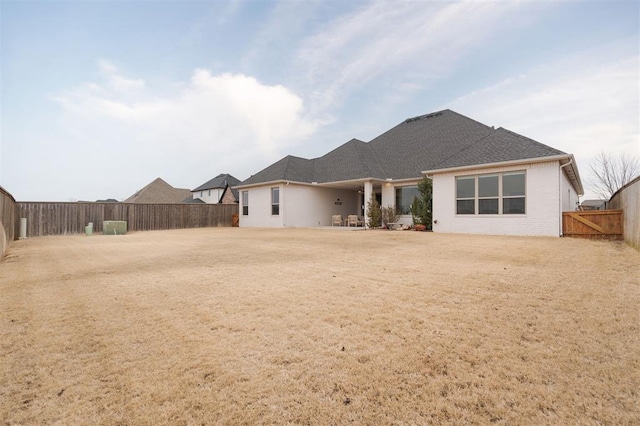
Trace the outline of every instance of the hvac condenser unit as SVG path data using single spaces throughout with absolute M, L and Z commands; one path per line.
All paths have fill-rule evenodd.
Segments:
M 127 221 L 103 221 L 103 235 L 122 235 L 126 234 L 127 230 Z

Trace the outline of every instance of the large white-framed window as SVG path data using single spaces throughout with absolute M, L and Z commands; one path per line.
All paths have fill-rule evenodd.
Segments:
M 249 213 L 249 192 L 247 191 L 242 191 L 242 214 L 246 217 Z
M 395 190 L 395 199 L 396 213 L 399 215 L 406 215 L 411 214 L 411 206 L 416 198 L 421 196 L 417 186 L 406 186 L 404 187 L 397 187 Z
M 456 177 L 456 215 L 501 215 L 526 214 L 526 175 L 524 171 L 509 172 Z
M 271 214 L 275 216 L 280 214 L 279 213 L 279 187 L 273 187 L 275 188 L 271 188 Z

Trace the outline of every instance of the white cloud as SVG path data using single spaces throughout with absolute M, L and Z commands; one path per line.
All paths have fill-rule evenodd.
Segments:
M 102 74 L 107 80 L 110 88 L 119 92 L 124 92 L 132 90 L 142 89 L 146 86 L 144 80 L 140 79 L 129 79 L 123 76 L 115 65 L 106 60 L 102 59 L 99 62 L 99 67 Z
M 377 2 L 369 4 L 353 13 L 332 22 L 322 31 L 302 43 L 298 52 L 299 67 L 306 73 L 305 77 L 309 86 L 315 88 L 314 107 L 320 110 L 330 108 L 344 98 L 349 91 L 356 90 L 374 80 L 379 84 L 381 78 L 385 77 L 391 80 L 411 69 L 413 75 L 420 74 L 424 80 L 444 75 L 459 61 L 492 36 L 498 23 L 508 19 L 509 15 L 520 10 L 522 6 L 517 2 L 468 2 Z
M 318 124 L 306 116 L 302 99 L 286 87 L 279 85 L 266 85 L 249 76 L 228 73 L 216 75 L 205 69 L 195 69 L 189 81 L 180 84 L 179 89 L 170 95 L 156 95 L 162 91 L 147 86 L 143 80 L 133 80 L 121 75 L 117 68 L 103 60 L 99 65 L 105 81 L 84 84 L 53 97 L 64 109 L 63 127 L 70 145 L 82 146 L 89 152 L 104 160 L 112 153 L 117 162 L 90 166 L 92 170 L 115 176 L 113 186 L 119 193 L 104 196 L 125 197 L 157 176 L 163 177 L 173 185 L 193 188 L 219 173 L 229 172 L 243 179 L 286 153 L 287 149 L 314 133 Z M 78 153 L 61 153 L 69 157 Z M 82 162 L 73 167 L 83 169 Z M 112 172 L 127 169 L 126 173 Z M 125 90 L 129 83 L 132 90 Z

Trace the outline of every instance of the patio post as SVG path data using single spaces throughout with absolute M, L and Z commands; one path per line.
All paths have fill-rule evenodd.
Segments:
M 364 183 L 364 225 L 366 229 L 368 227 L 369 219 L 367 208 L 368 204 L 371 200 L 372 195 L 373 191 L 373 183 L 370 181 L 368 181 Z

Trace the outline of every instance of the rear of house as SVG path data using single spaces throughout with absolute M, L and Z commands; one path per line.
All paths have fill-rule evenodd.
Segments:
M 578 170 L 573 156 L 502 128 L 495 129 L 449 110 L 408 119 L 368 143 L 353 139 L 321 157 L 310 159 L 288 156 L 257 173 L 236 187 L 240 193 L 240 227 L 298 227 L 331 226 L 333 216 L 356 215 L 366 221 L 366 203 L 374 197 L 382 207 L 391 206 L 397 210 L 401 223 L 411 224 L 410 208 L 417 193 L 417 183 L 426 176 L 433 180 L 433 230 L 437 232 L 561 236 L 561 212 L 575 210 L 578 198 L 583 192 Z

